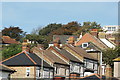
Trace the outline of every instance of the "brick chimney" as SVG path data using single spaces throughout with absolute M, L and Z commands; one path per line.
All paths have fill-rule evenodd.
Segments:
M 42 44 L 37 44 L 37 47 L 42 50 L 44 50 L 44 45 Z
M 90 34 L 98 38 L 98 29 L 91 29 Z
M 29 52 L 30 50 L 28 46 L 28 42 L 27 41 L 29 40 L 24 40 L 22 44 L 22 51 L 26 51 Z
M 100 39 L 104 38 L 102 39 L 106 38 L 106 36 L 105 32 L 99 32 L 98 36 Z
M 70 37 L 69 37 L 67 42 L 68 44 L 72 44 L 73 46 L 74 42 L 74 37 L 72 36 Z
M 60 48 L 60 40 L 61 39 L 57 38 L 53 41 L 54 46 Z
M 112 77 L 112 69 L 108 64 L 105 69 L 105 76 L 108 78 Z

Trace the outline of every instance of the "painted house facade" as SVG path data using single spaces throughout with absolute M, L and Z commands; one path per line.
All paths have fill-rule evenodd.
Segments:
M 114 77 L 115 77 L 120 79 L 120 57 L 117 58 L 113 60 L 114 64 Z
M 79 59 L 75 57 L 75 56 L 64 49 L 63 48 L 53 47 L 57 52 L 65 57 L 69 60 L 70 70 L 69 68 L 70 76 L 75 76 L 73 77 L 77 76 L 75 77 L 81 77 L 79 76 L 83 77 L 83 68 L 84 62 L 83 64 L 82 60 Z
M 44 58 L 45 61 L 49 63 L 50 63 L 51 66 L 54 67 L 54 77 L 59 77 L 57 76 L 61 77 L 65 77 L 69 76 L 69 62 L 64 58 L 62 58 L 64 57 L 59 54 L 55 52 L 57 51 L 55 51 L 50 49 L 48 50 L 44 50 L 43 54 Z M 40 49 L 36 47 L 36 50 L 34 47 L 33 52 L 39 56 L 40 57 L 42 57 L 42 53 Z
M 72 45 L 68 45 L 64 46 L 64 49 L 75 56 L 78 60 L 79 59 L 84 63 L 83 68 L 83 73 L 84 75 L 83 76 L 89 75 L 94 73 L 98 73 L 98 60 L 90 55 L 89 54 L 88 55 L 86 51 L 79 47 L 76 47 Z

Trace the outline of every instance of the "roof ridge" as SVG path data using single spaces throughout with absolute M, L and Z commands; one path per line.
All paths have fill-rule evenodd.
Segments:
M 47 58 L 52 64 L 54 62 L 48 57 L 44 54 L 42 55 Z M 40 49 L 39 51 L 37 46 L 35 49 L 34 47 L 35 51 L 36 51 L 41 54 Z M 39 58 L 40 56 L 36 54 Z M 47 62 L 47 61 L 46 60 L 46 62 Z
M 38 64 L 28 55 L 25 51 L 25 55 L 35 64 Z
M 94 36 L 89 33 L 87 33 L 101 44 L 99 45 L 103 44 L 104 47 L 109 47 L 107 45 L 103 43 L 100 39 Z
M 67 58 L 59 52 L 52 47 L 52 50 L 53 48 L 56 52 L 60 54 L 60 56 L 61 56 L 68 60 L 69 62 L 69 59 Z

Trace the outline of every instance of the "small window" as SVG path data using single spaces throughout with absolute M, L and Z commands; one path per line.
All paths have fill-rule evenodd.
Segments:
M 30 76 L 30 67 L 27 67 L 26 70 L 26 75 L 27 77 Z
M 26 76 L 29 76 L 31 74 L 28 72 L 27 71 Z
M 82 48 L 87 48 L 88 47 L 88 43 L 82 43 Z

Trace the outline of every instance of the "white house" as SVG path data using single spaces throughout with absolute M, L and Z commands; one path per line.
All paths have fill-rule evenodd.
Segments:
M 2 64 L 0 64 L 0 80 L 9 80 L 10 79 L 10 75 L 15 72 L 15 70 L 9 67 Z

